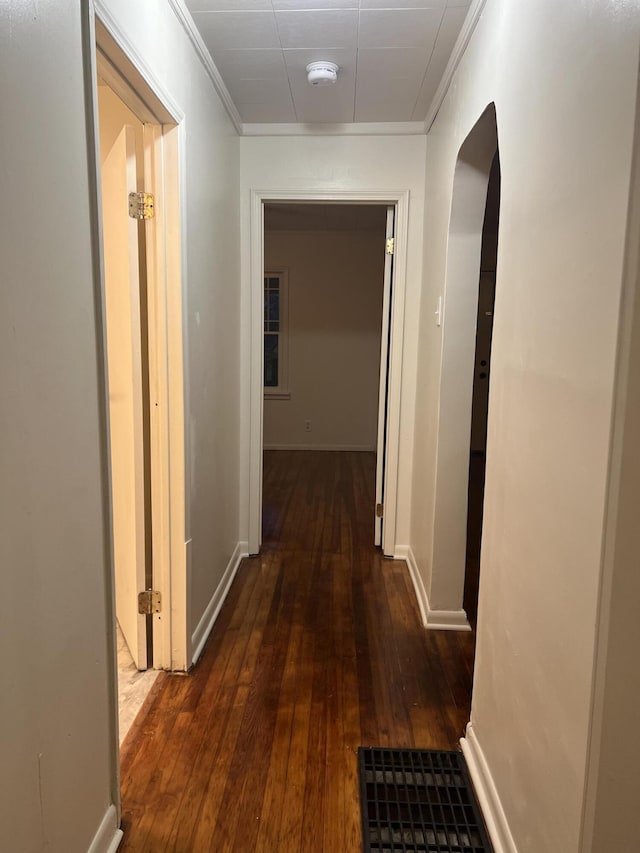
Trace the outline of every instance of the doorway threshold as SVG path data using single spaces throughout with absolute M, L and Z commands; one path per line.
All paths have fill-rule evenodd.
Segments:
M 116 622 L 117 634 L 118 693 L 119 745 L 121 746 L 135 719 L 161 670 L 150 670 L 140 671 L 136 667 L 120 628 Z

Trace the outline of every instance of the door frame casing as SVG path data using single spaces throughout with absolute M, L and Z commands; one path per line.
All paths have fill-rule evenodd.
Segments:
M 149 384 L 151 399 L 151 508 L 153 547 L 153 584 L 162 596 L 162 612 L 153 616 L 153 643 L 154 669 L 186 671 L 191 663 L 191 639 L 189 630 L 188 521 L 185 414 L 187 392 L 184 374 L 184 316 L 182 283 L 185 279 L 185 257 L 184 114 L 151 71 L 101 0 L 92 0 L 90 5 L 95 49 L 91 58 L 96 129 L 96 166 L 99 171 L 99 136 L 97 126 L 97 81 L 99 61 L 111 67 L 113 73 L 105 82 L 144 123 L 145 181 L 156 198 L 155 226 L 147 229 L 147 253 L 149 336 Z M 104 262 L 101 236 L 99 243 L 102 288 L 104 292 Z M 100 236 L 102 232 L 101 199 L 99 195 L 97 216 Z M 112 566 L 109 580 L 113 588 L 114 579 Z
M 378 517 L 377 508 L 378 504 L 384 504 L 384 482 L 386 439 L 386 424 L 388 412 L 387 387 L 388 364 L 389 360 L 390 304 L 393 289 L 394 267 L 393 260 L 394 252 L 389 253 L 385 242 L 383 282 L 382 322 L 380 348 L 380 362 L 378 396 L 378 411 L 376 453 L 376 471 L 375 494 L 376 509 L 374 523 L 375 527 L 374 544 L 380 547 L 382 543 L 383 517 Z M 391 205 L 386 208 L 385 241 L 391 240 L 393 244 L 395 237 L 395 219 L 396 209 L 395 205 Z
M 409 190 L 321 191 L 310 188 L 293 191 L 251 189 L 250 205 L 250 323 L 249 364 L 250 380 L 248 524 L 249 554 L 259 553 L 262 536 L 262 468 L 264 399 L 263 388 L 263 344 L 264 208 L 264 203 L 320 203 L 371 204 L 395 207 L 394 279 L 390 323 L 391 329 L 387 429 L 387 449 L 385 479 L 385 502 L 382 535 L 382 549 L 386 556 L 395 557 L 397 550 L 396 538 L 400 441 L 400 418 L 407 260 Z

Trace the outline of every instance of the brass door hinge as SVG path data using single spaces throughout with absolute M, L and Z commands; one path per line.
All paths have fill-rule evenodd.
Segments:
M 134 192 L 129 194 L 129 216 L 134 219 L 145 220 L 154 218 L 154 198 L 152 194 L 141 192 Z
M 386 254 L 393 255 L 394 253 L 394 239 L 395 238 L 391 237 L 386 239 L 386 246 L 385 250 Z
M 378 518 L 382 518 L 383 516 L 384 505 L 382 503 L 378 503 L 377 505 L 376 503 L 376 517 Z
M 141 615 L 150 615 L 161 612 L 161 593 L 153 590 L 146 590 L 138 593 L 138 613 Z

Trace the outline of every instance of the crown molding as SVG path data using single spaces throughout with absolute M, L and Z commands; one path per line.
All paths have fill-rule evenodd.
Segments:
M 427 113 L 424 123 L 424 132 L 428 133 L 438 113 L 451 84 L 452 80 L 485 6 L 487 0 L 473 0 L 456 41 L 443 75 Z
M 192 17 L 183 0 L 168 0 L 169 4 L 190 40 L 226 110 L 238 134 L 243 135 L 243 124 L 239 113 L 217 68 L 214 63 L 208 50 L 197 29 Z
M 320 123 L 273 123 L 243 124 L 243 135 L 252 137 L 261 136 L 338 136 L 425 135 L 424 122 L 420 121 L 413 122 L 377 122 L 373 123 L 355 122 L 338 124 Z

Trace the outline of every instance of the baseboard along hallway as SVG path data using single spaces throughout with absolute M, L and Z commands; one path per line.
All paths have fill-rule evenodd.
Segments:
M 385 559 L 373 545 L 375 454 L 358 452 L 265 451 L 263 549 L 259 556 L 243 560 L 198 664 L 188 677 L 166 675 L 157 681 L 122 750 L 122 795 L 124 839 L 121 850 L 240 851 L 355 853 L 362 850 L 356 756 L 358 745 L 455 749 L 469 719 L 474 634 L 423 629 L 406 563 Z

